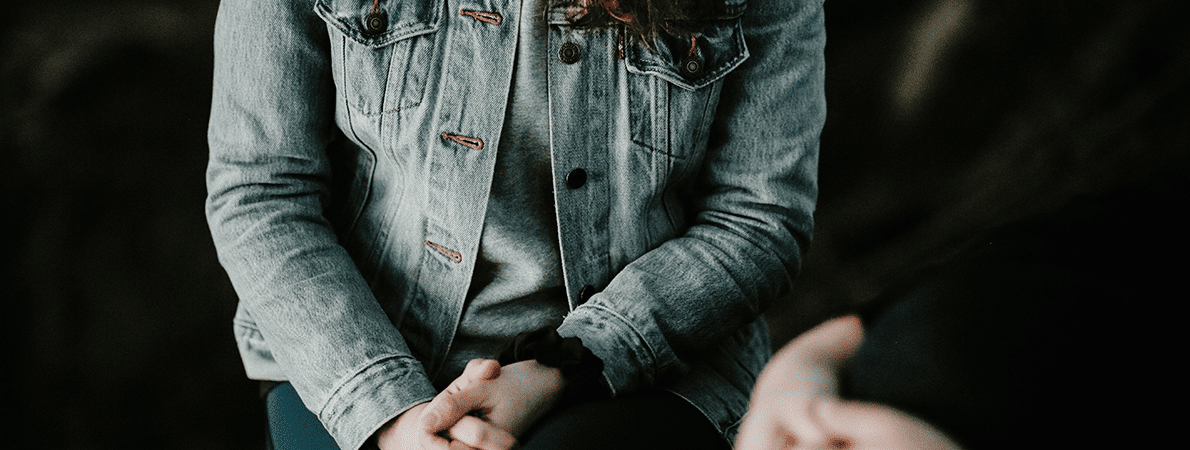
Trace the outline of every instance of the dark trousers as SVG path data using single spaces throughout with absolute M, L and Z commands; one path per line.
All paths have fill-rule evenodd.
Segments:
M 548 414 L 521 438 L 522 450 L 649 449 L 679 448 L 693 450 L 728 450 L 729 445 L 712 424 L 697 408 L 673 394 L 662 390 L 650 390 L 640 394 L 613 399 L 592 401 L 557 409 Z M 283 383 L 270 390 L 265 399 L 268 416 L 269 438 L 268 448 L 280 450 L 338 450 L 337 446 L 314 415 L 303 405 L 290 383 Z

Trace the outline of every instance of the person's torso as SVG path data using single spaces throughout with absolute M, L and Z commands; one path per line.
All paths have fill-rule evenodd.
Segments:
M 519 2 L 502 1 L 487 6 L 438 0 L 392 2 L 363 0 L 319 0 L 314 9 L 327 25 L 337 97 L 335 120 L 345 137 L 331 149 L 336 177 L 330 219 L 381 303 L 433 377 L 441 365 L 458 327 L 475 271 L 500 148 L 510 136 L 504 128 L 522 17 Z M 583 302 L 582 290 L 599 289 L 630 261 L 683 232 L 690 222 L 684 196 L 692 189 L 713 120 L 724 75 L 748 57 L 738 19 L 711 20 L 694 39 L 662 35 L 648 44 L 618 28 L 583 30 L 572 27 L 562 6 L 546 10 L 541 85 L 545 88 L 548 151 L 565 291 L 570 309 Z M 382 14 L 383 27 L 372 29 L 365 24 Z M 699 71 L 687 69 L 691 56 L 699 60 Z

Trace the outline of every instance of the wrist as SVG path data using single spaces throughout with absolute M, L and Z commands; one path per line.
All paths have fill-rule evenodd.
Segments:
M 562 403 L 572 403 L 599 398 L 608 397 L 610 392 L 602 381 L 603 361 L 583 346 L 580 338 L 574 337 L 562 338 L 554 328 L 547 328 L 521 333 L 503 347 L 498 354 L 497 359 L 501 366 L 531 360 L 535 365 L 550 369 L 551 373 L 558 375 L 558 385 Z
M 540 375 L 542 388 L 556 392 L 563 392 L 569 383 L 561 368 L 548 366 L 536 360 L 526 360 L 518 364 L 530 364 Z
M 390 420 L 379 428 L 365 444 L 364 450 L 371 449 L 381 449 L 400 448 L 393 446 L 402 442 L 402 435 L 417 425 L 417 420 L 420 416 L 422 411 L 428 406 L 428 403 L 422 402 L 409 408 Z

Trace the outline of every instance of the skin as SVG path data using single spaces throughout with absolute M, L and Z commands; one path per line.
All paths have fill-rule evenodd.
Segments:
M 415 406 L 402 413 L 379 430 L 377 436 L 378 447 L 383 450 L 420 450 L 417 434 L 418 428 L 416 424 L 418 419 L 428 404 L 424 403 Z
M 872 403 L 845 401 L 838 397 L 837 369 L 854 354 L 863 338 L 862 325 L 856 316 L 847 316 L 825 322 L 795 339 L 777 354 L 762 373 L 753 392 L 750 408 L 744 419 L 735 447 L 740 450 L 794 449 L 917 449 L 960 450 L 959 446 L 938 430 L 922 420 L 890 407 Z
M 760 376 L 736 443 L 738 450 L 799 449 L 914 449 L 961 450 L 959 446 L 934 427 L 913 416 L 884 405 L 841 400 L 838 396 L 837 369 L 855 353 L 863 338 L 863 330 L 858 318 L 849 316 L 823 323 L 794 340 L 776 355 Z M 560 372 L 531 360 L 500 367 L 496 361 L 478 359 L 470 362 L 462 375 L 429 403 L 418 405 L 399 416 L 380 431 L 378 444 L 382 450 L 505 450 L 517 447 L 516 437 L 521 435 L 556 403 L 565 385 Z
M 502 367 L 494 360 L 475 359 L 470 362 L 463 373 L 429 403 L 415 406 L 399 416 L 383 428 L 378 435 L 378 445 L 383 450 L 468 450 L 507 450 L 517 446 L 516 437 L 521 435 L 555 405 L 565 385 L 560 370 L 541 365 L 535 361 L 523 361 Z

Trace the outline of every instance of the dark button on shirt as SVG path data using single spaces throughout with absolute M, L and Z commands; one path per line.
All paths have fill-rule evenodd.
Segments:
M 574 169 L 566 176 L 565 181 L 566 186 L 571 189 L 577 189 L 583 186 L 587 180 L 587 172 L 581 168 Z

